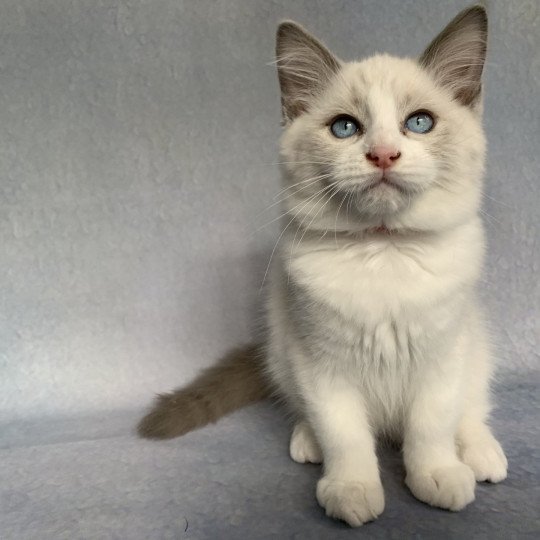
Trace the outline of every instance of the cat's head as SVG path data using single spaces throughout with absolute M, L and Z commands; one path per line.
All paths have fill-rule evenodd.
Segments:
M 481 123 L 481 76 L 486 53 L 487 19 L 484 8 L 476 6 L 461 12 L 435 39 L 418 60 L 379 55 L 357 62 L 343 62 L 295 22 L 283 22 L 277 31 L 277 63 L 281 91 L 284 126 L 281 148 L 286 191 L 284 200 L 285 208 L 305 228 L 318 230 L 357 231 L 380 227 L 395 230 L 440 230 L 468 220 L 476 215 L 479 203 L 484 160 L 485 144 Z

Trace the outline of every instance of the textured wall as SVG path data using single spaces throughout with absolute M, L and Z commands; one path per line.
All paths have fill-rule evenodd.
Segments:
M 305 24 L 345 59 L 382 51 L 415 56 L 466 1 L 270 1 L 2 0 L 0 7 L 0 391 L 0 418 L 140 406 L 155 392 L 173 388 L 211 362 L 224 349 L 251 336 L 262 275 L 277 231 L 276 223 L 260 228 L 278 214 L 275 207 L 261 215 L 278 191 L 276 153 L 280 117 L 278 87 L 272 62 L 276 21 L 287 16 Z M 486 89 L 485 122 L 490 143 L 485 211 L 491 247 L 483 290 L 492 315 L 505 377 L 529 377 L 537 362 L 540 299 L 539 192 L 540 4 L 536 1 L 490 1 L 491 36 Z

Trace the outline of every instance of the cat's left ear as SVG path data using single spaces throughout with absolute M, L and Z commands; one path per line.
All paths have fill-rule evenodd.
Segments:
M 481 92 L 481 77 L 486 56 L 487 36 L 488 27 L 486 10 L 481 6 L 472 6 L 459 13 L 431 43 L 420 58 L 420 64 L 434 76 L 438 83 L 451 90 L 455 98 L 464 105 L 471 107 L 477 106 Z

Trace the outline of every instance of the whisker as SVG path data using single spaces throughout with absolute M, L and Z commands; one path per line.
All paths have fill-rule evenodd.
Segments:
M 280 219 L 289 213 L 293 211 L 305 202 L 306 201 L 302 200 L 296 205 L 293 208 L 286 210 L 278 216 L 265 224 L 264 224 L 256 229 L 252 234 L 254 234 L 258 232 L 264 228 L 270 225 L 276 221 Z M 308 201 L 314 196 L 309 196 L 311 197 L 307 199 Z M 316 195 L 321 192 L 320 191 L 315 194 Z
M 289 265 L 288 263 L 289 271 L 290 275 L 290 266 L 292 262 L 292 257 L 295 245 L 296 238 L 303 225 L 305 221 L 309 216 L 315 207 L 315 205 L 322 201 L 326 197 L 327 191 L 333 188 L 333 185 L 329 185 L 322 189 L 322 194 L 318 200 L 314 202 L 314 205 L 304 217 L 301 221 L 296 231 L 292 241 L 289 256 Z M 323 207 L 324 208 L 325 204 Z M 317 213 L 315 216 L 316 217 Z
M 297 247 L 301 244 L 304 237 L 319 213 L 325 208 L 332 199 L 339 191 L 338 189 L 334 189 L 334 190 L 330 197 L 326 202 L 317 212 L 313 217 L 312 219 L 306 228 L 305 228 L 303 233 L 300 239 L 297 244 Z
M 502 222 L 487 212 L 481 209 L 479 209 L 479 212 L 486 217 L 486 218 L 491 225 L 494 224 L 489 220 L 492 220 L 499 225 L 502 225 Z
M 275 206 L 285 201 L 291 197 L 297 194 L 301 191 L 310 187 L 318 182 L 321 178 L 314 178 L 316 179 L 311 179 L 310 183 L 297 189 L 297 190 L 276 201 L 260 212 L 256 217 L 259 217 L 266 212 Z
M 311 198 L 311 202 L 314 202 L 315 205 L 322 201 L 326 195 L 326 191 L 328 191 L 334 188 L 334 184 L 329 184 L 331 185 L 326 186 L 322 189 L 318 191 L 316 195 L 318 195 L 322 193 L 322 196 L 316 201 L 312 200 L 315 198 Z M 304 217 L 301 221 L 293 239 L 292 246 L 293 247 L 299 230 L 301 229 L 303 224 L 313 209 L 310 209 L 310 210 Z
M 259 292 L 259 294 L 261 293 L 269 270 L 275 251 L 278 245 L 286 230 L 287 230 L 298 214 L 313 198 L 317 196 L 321 192 L 317 192 L 316 194 L 307 199 L 302 207 L 295 214 L 283 229 L 277 240 L 271 253 L 270 258 L 265 271 Z M 323 190 L 327 188 L 330 186 L 326 186 Z M 298 204 L 295 208 L 299 206 Z M 288 214 L 286 212 L 284 215 Z
M 327 165 L 331 165 L 334 163 L 331 161 L 281 161 L 279 162 L 265 162 L 265 164 L 271 165 L 275 165 L 296 164 L 301 165 L 304 164 L 316 164 Z
M 349 191 L 348 194 L 349 199 L 346 206 L 346 211 L 347 225 L 349 225 L 349 218 L 350 206 L 353 198 L 354 192 Z
M 488 194 L 484 192 L 483 191 L 482 196 L 487 198 L 496 203 L 504 206 L 511 209 L 515 209 L 515 207 L 504 202 L 498 200 L 488 195 L 486 195 Z
M 337 224 L 339 213 L 344 202 L 348 195 L 348 191 L 347 193 L 346 191 L 339 206 L 337 211 L 335 220 L 334 225 L 334 232 L 336 248 L 337 248 Z
M 317 176 L 306 179 L 286 187 L 281 190 L 274 197 L 274 199 L 278 197 L 285 192 L 301 184 L 312 181 L 313 180 L 318 180 L 330 177 L 332 175 L 328 174 L 322 174 Z

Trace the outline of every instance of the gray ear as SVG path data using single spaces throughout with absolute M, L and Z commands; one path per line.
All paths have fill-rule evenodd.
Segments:
M 341 62 L 335 57 L 318 41 L 299 25 L 291 21 L 285 21 L 280 24 L 277 31 L 276 44 L 276 57 L 281 94 L 283 118 L 286 124 L 307 110 L 310 101 L 323 89 L 330 79 L 340 68 Z
M 467 106 L 474 106 L 481 93 L 481 77 L 486 55 L 487 33 L 487 15 L 485 9 L 481 6 L 472 6 L 458 14 L 434 40 L 428 47 L 420 58 L 420 64 L 432 73 L 440 84 L 450 89 L 458 101 Z

